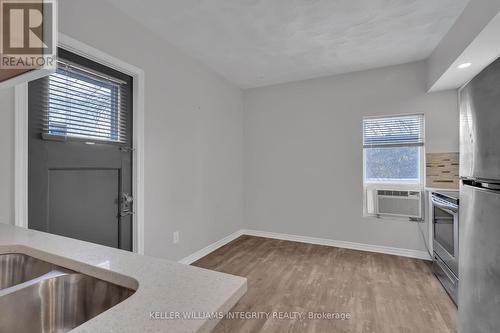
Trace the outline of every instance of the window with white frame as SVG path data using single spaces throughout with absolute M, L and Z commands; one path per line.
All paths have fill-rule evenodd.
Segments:
M 393 190 L 420 191 L 424 183 L 423 177 L 424 151 L 425 138 L 424 119 L 423 114 L 410 115 L 369 117 L 363 118 L 363 149 L 365 204 L 365 215 L 377 215 L 377 194 L 382 190 Z
M 109 142 L 121 143 L 125 142 L 127 134 L 127 119 L 126 115 L 127 109 L 127 83 L 98 72 L 70 62 L 59 60 L 57 71 L 43 79 L 43 90 L 36 101 L 40 107 L 46 110 L 45 116 L 43 120 L 43 137 L 62 137 Z

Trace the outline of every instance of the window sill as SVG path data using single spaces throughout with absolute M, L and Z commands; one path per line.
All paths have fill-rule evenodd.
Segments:
M 416 219 L 401 217 L 386 215 L 375 215 L 364 213 L 362 218 L 369 218 L 378 220 L 383 221 L 394 221 L 401 222 L 420 223 L 426 223 L 425 219 Z
M 399 185 L 421 187 L 423 188 L 423 184 L 422 183 L 418 181 L 414 182 L 408 181 L 365 181 L 364 184 L 367 185 Z

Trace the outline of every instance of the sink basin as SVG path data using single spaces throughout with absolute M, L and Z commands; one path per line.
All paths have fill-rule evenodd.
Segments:
M 25 274 L 22 278 L 12 280 L 25 282 L 0 290 L 0 332 L 31 333 L 35 332 L 52 333 L 60 333 L 67 332 L 123 301 L 132 295 L 135 291 L 87 275 L 71 271 L 51 265 L 56 268 L 47 273 L 26 281 L 27 276 L 38 275 L 43 269 L 38 270 L 34 275 Z M 0 271 L 0 275 L 4 275 L 3 271 Z
M 17 285 L 43 275 L 57 268 L 57 266 L 34 258 L 23 254 L 4 254 L 0 256 L 0 290 Z

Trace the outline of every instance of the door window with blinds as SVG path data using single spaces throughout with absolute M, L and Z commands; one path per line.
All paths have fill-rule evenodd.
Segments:
M 364 178 L 364 183 L 422 184 L 423 180 L 423 147 L 425 142 L 424 137 L 424 115 L 405 115 L 403 116 L 370 117 L 363 119 Z
M 59 140 L 66 140 L 70 139 L 125 144 L 127 136 L 128 123 L 126 106 L 129 99 L 130 83 L 101 72 L 97 69 L 78 64 L 60 57 L 57 70 L 55 73 L 45 78 L 41 88 L 39 103 L 41 108 L 45 111 L 41 126 L 42 130 L 42 136 L 46 139 Z

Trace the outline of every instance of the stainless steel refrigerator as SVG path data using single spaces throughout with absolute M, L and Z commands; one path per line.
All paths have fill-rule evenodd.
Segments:
M 458 307 L 459 311 L 458 320 L 459 333 L 484 333 L 500 332 L 500 58 L 484 70 L 460 90 L 460 177 L 461 175 L 459 238 L 460 245 L 459 266 L 460 281 L 459 288 Z

